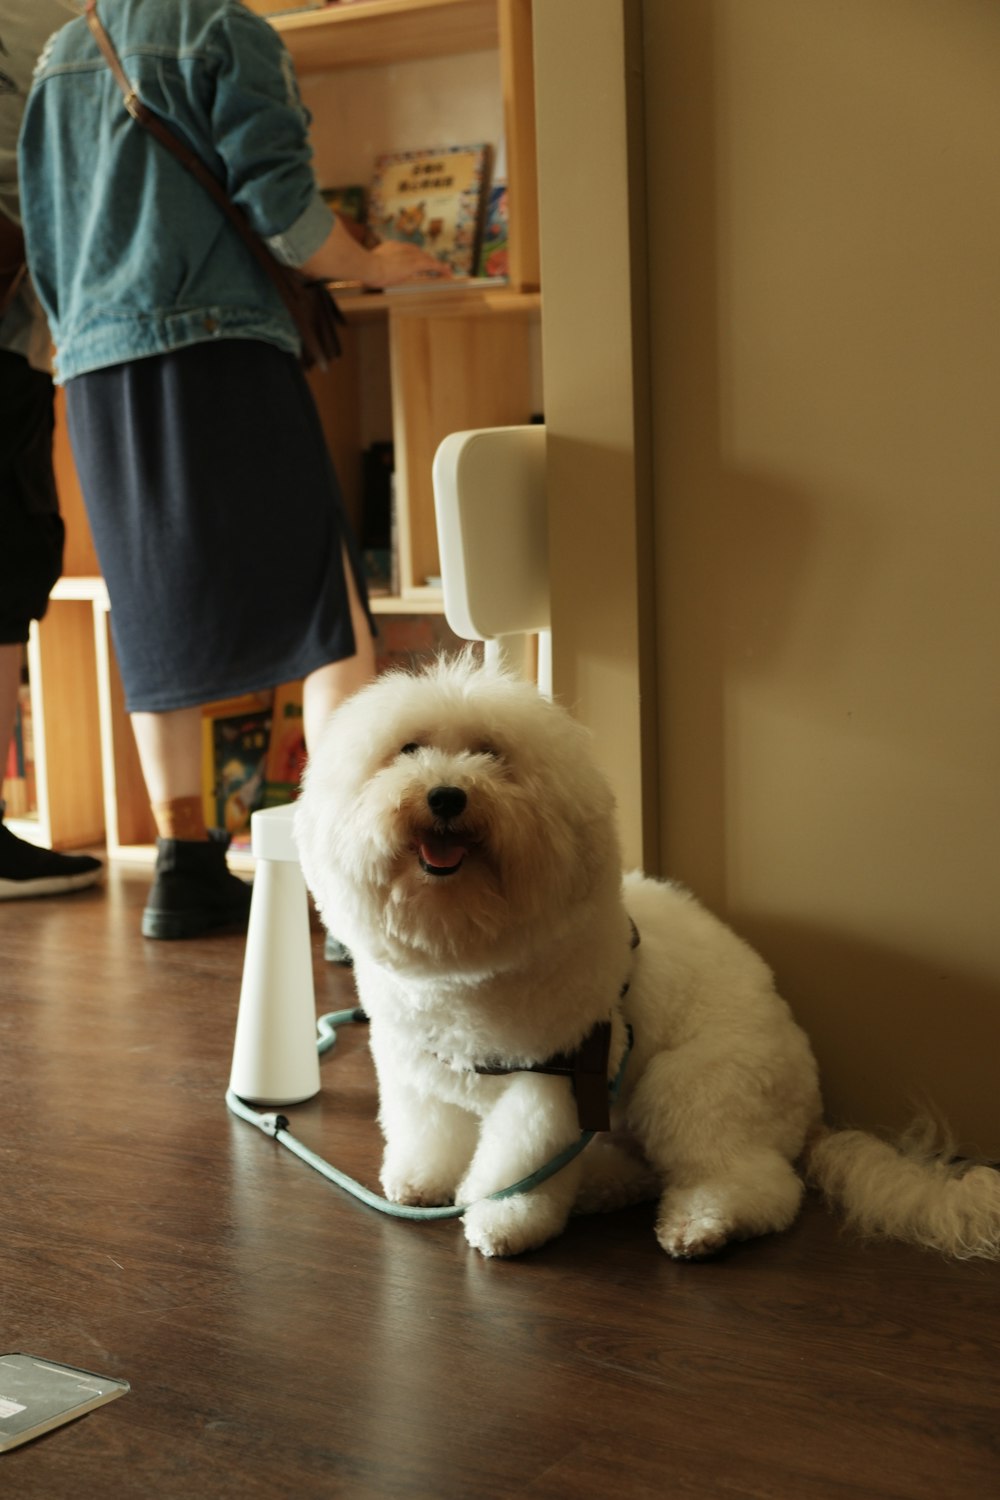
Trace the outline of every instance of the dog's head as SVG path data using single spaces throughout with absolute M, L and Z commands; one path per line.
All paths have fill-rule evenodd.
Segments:
M 544 700 L 533 686 L 476 663 L 467 655 L 439 662 L 420 674 L 390 673 L 354 696 L 333 715 L 308 765 L 296 817 L 296 837 L 307 882 L 329 927 L 354 950 L 395 966 L 471 972 L 495 970 L 581 919 L 589 900 L 618 888 L 620 864 L 611 790 L 593 761 L 586 731 L 563 710 Z

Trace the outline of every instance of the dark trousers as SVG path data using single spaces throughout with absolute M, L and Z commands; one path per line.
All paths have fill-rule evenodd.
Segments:
M 59 513 L 52 461 L 54 397 L 52 377 L 31 367 L 23 356 L 0 349 L 0 645 L 27 641 L 30 621 L 44 616 L 52 586 L 61 574 L 65 527 Z

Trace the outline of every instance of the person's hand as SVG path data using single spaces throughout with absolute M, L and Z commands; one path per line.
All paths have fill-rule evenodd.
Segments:
M 370 253 L 370 267 L 364 278 L 367 284 L 373 287 L 382 288 L 409 281 L 450 279 L 452 273 L 450 268 L 443 262 L 414 244 L 400 241 L 386 240 L 377 245 Z
M 383 241 L 373 249 L 367 249 L 348 231 L 343 220 L 337 215 L 325 243 L 299 268 L 306 274 L 318 280 L 335 281 L 357 281 L 376 290 L 405 282 L 447 280 L 452 274 L 449 267 L 433 255 L 412 243 L 390 240 Z

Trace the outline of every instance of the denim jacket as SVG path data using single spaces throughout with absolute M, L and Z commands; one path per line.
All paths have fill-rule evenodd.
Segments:
M 261 339 L 297 354 L 298 334 L 269 279 L 209 195 L 181 164 L 126 112 L 120 90 L 81 17 L 55 34 L 38 62 L 19 141 L 22 211 L 31 273 L 56 343 L 56 375 L 60 383 L 91 370 L 221 338 Z M 326 239 L 333 219 L 316 187 L 308 138 L 309 116 L 300 99 L 289 55 L 273 27 L 234 0 L 100 0 L 99 14 L 140 97 L 202 157 L 280 260 L 301 265 Z
M 49 36 L 69 19 L 73 9 L 70 0 L 0 0 L 0 213 L 18 225 L 21 220 L 17 172 L 17 145 L 23 111 L 30 86 L 34 65 Z M 23 355 L 37 370 L 50 370 L 50 340 L 47 326 L 29 280 L 26 276 L 0 319 L 0 349 Z

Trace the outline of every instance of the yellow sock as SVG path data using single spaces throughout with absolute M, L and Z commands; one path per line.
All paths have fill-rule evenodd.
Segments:
M 196 795 L 173 798 L 167 801 L 152 804 L 152 810 L 159 837 L 166 839 L 206 842 L 210 838 L 205 824 L 202 798 Z

